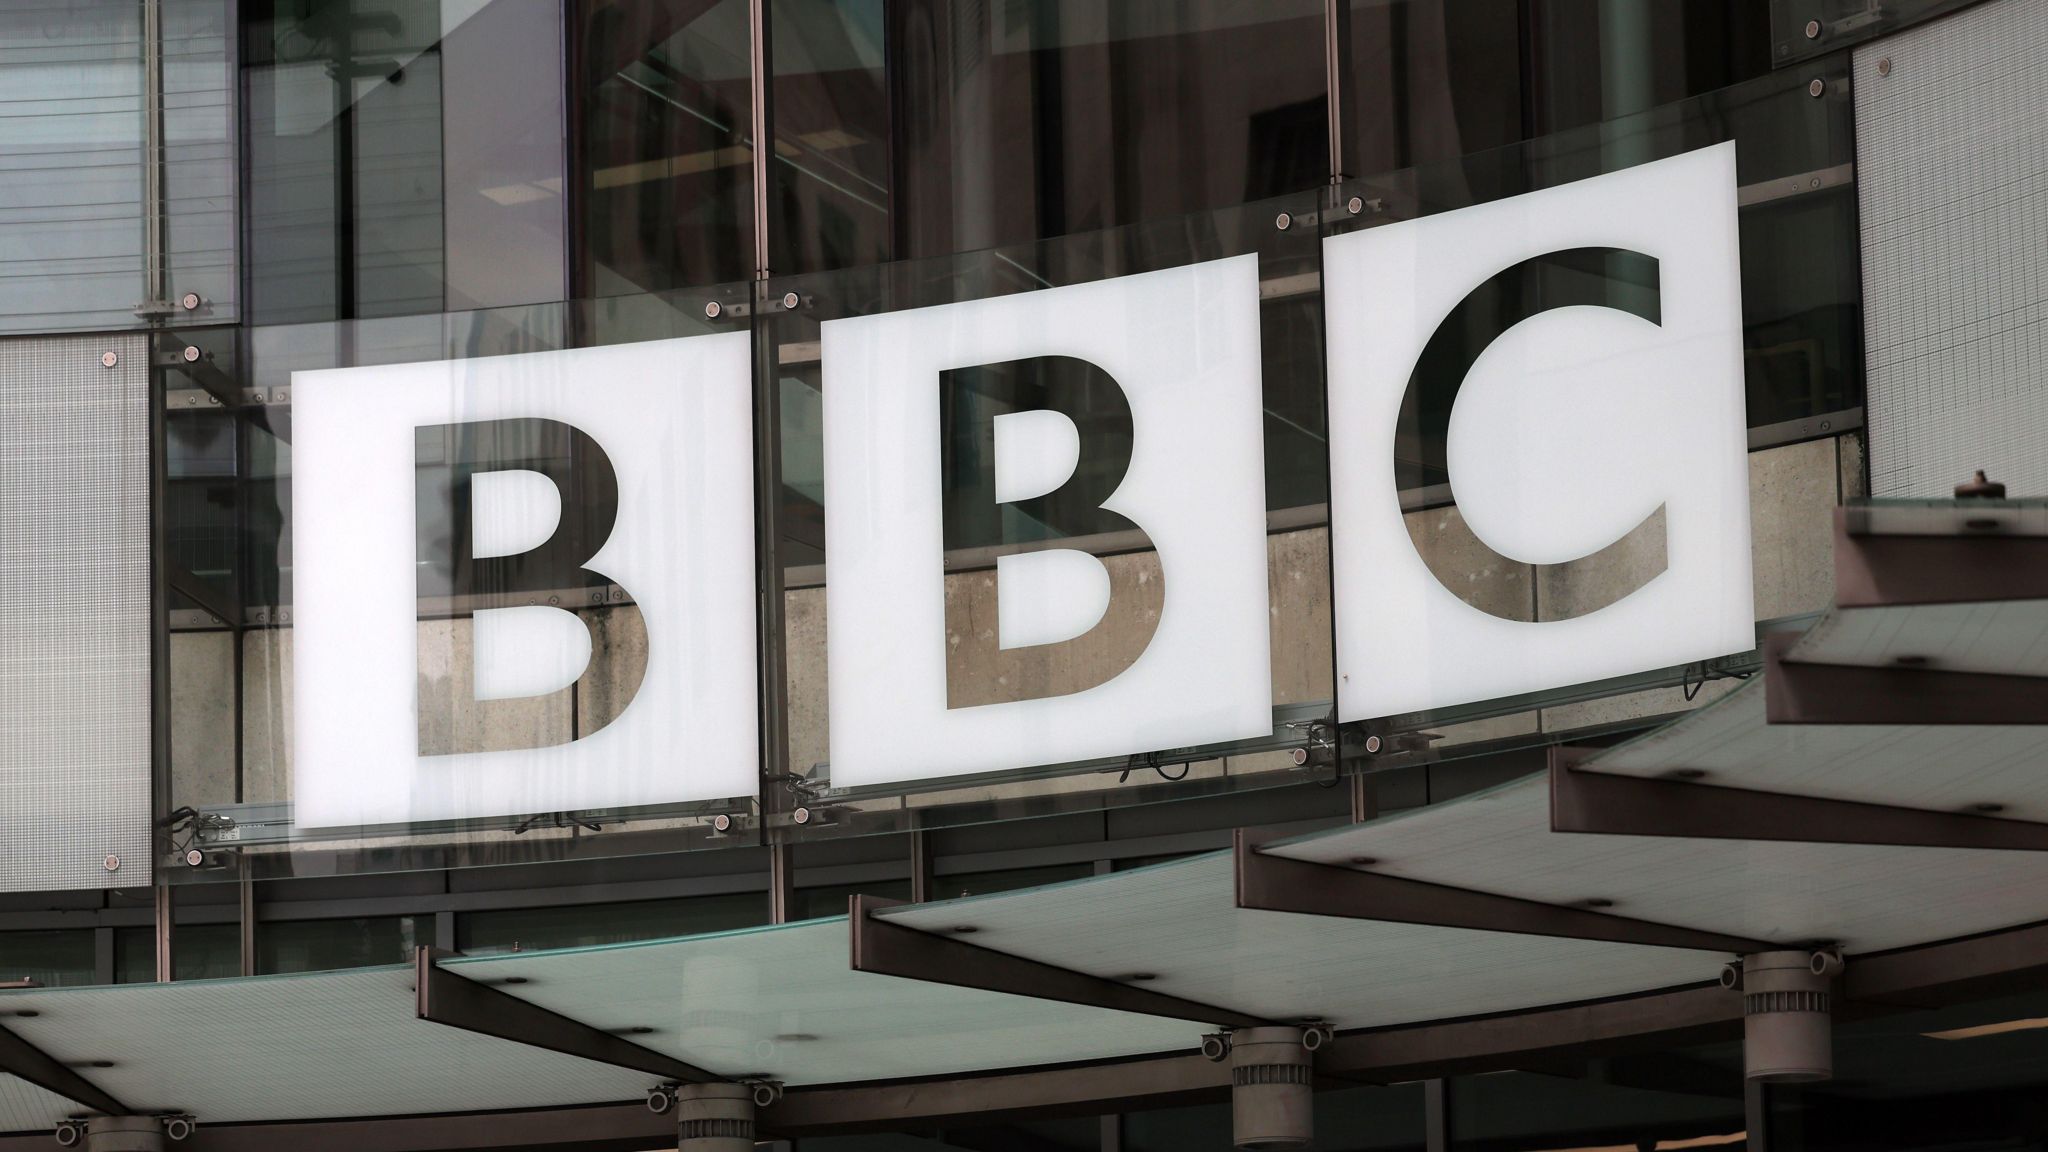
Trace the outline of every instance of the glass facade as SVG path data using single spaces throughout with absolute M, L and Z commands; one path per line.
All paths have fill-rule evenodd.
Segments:
M 1223 849 L 1233 827 L 1315 830 L 1471 794 L 1542 769 L 1552 747 L 1614 744 L 1722 696 L 1764 668 L 1769 634 L 1806 627 L 1830 606 L 1836 509 L 1872 491 L 1865 414 L 1874 352 L 1868 251 L 1903 228 L 1867 197 L 1858 97 L 1893 65 L 1874 38 L 1940 25 L 1961 3 L 1549 0 L 41 0 L 0 10 L 0 338 L 39 366 L 55 338 L 125 340 L 105 368 L 148 372 L 154 701 L 125 735 L 150 736 L 151 850 L 95 841 L 57 871 L 0 847 L 0 890 L 107 889 L 102 901 L 0 906 L 0 979 L 50 987 L 153 981 L 161 969 L 145 888 L 178 890 L 167 968 L 174 981 L 386 967 L 433 947 L 479 956 L 613 945 L 845 916 L 850 900 L 939 901 L 1065 883 Z M 1841 1074 L 1828 1087 L 1749 1089 L 1727 1034 L 1478 1069 L 1451 1060 L 1401 1084 L 1318 1084 L 1319 1148 L 1540 1152 L 1593 1149 L 1930 1147 L 2036 1141 L 2037 1005 L 2023 997 L 1841 1024 Z M 1501 376 L 1609 372 L 1592 335 L 1681 329 L 1680 234 L 1657 253 L 1545 231 L 1541 198 L 1726 156 L 1728 342 L 1685 344 L 1672 363 L 1728 367 L 1728 421 L 1643 421 L 1646 372 L 1608 390 L 1502 393 Z M 1578 623 L 1678 567 L 1684 502 L 1725 511 L 1746 499 L 1735 568 L 1696 582 L 1753 609 L 1680 655 L 1456 697 L 1424 691 L 1517 651 L 1427 646 L 1381 677 L 1421 685 L 1413 705 L 1358 706 L 1353 647 L 1466 608 L 1507 629 Z M 1228 1147 L 1229 1108 L 1217 1103 L 798 1140 L 797 1149 Z M 1429 221 L 1517 252 L 1433 314 L 1432 275 L 1468 245 L 1387 257 Z M 1371 435 L 1343 419 L 1356 335 L 1391 311 L 1371 352 L 1410 365 Z M 1519 550 L 1562 490 L 1645 531 Z M 1637 494 L 1628 468 L 1720 437 L 1741 460 Z M 1419 560 L 1439 601 L 1360 594 L 1358 553 Z M 1368 469 L 1394 545 L 1342 541 Z M 1378 319 L 1343 293 L 1354 253 L 1377 241 Z M 1468 486 L 1499 436 L 1521 426 L 1550 442 Z

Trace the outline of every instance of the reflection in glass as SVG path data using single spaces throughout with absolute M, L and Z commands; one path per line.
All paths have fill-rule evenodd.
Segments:
M 430 0 L 312 0 L 293 4 L 259 1 L 242 5 L 242 56 L 249 198 L 246 250 L 251 315 L 259 324 L 406 314 L 560 299 L 564 294 L 565 239 L 560 24 L 550 5 L 496 2 L 457 6 Z
M 573 271 L 574 295 L 607 297 L 742 279 L 753 271 L 749 29 L 747 0 L 572 0 L 572 10 L 580 38 L 573 95 L 581 112 L 575 127 L 576 175 L 584 199 Z
M 1322 4 L 1316 0 L 1285 0 L 1255 6 L 1226 2 L 1102 4 L 1084 0 L 1020 0 L 1000 5 L 966 5 L 936 0 L 787 0 L 776 5 L 772 32 L 776 165 L 771 211 L 774 269 L 803 272 L 997 247 L 1273 197 L 1323 185 L 1329 172 Z

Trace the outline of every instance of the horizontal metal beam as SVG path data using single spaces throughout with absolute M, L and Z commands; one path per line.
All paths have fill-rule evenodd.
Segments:
M 2026 851 L 2048 851 L 2048 824 L 1985 816 L 1762 791 L 1668 779 L 1627 776 L 1570 767 L 1572 752 L 1553 748 L 1549 773 L 1552 832 L 1571 833 Z
M 2048 677 L 1952 671 L 1928 667 L 1841 665 L 1786 659 L 1786 655 L 1801 637 L 1781 633 L 1768 638 L 1764 649 L 1766 717 L 1771 724 L 2048 725 Z
M 67 1064 L 54 1058 L 7 1029 L 0 1027 L 0 1071 L 107 1115 L 126 1115 L 130 1111 L 110 1094 L 89 1081 Z
M 901 902 L 857 894 L 850 900 L 851 967 L 857 971 L 1220 1026 L 1257 1027 L 1271 1022 L 1257 1016 L 1174 997 L 1119 981 L 1082 973 L 973 944 L 954 936 L 921 931 L 875 917 L 872 912 Z
M 1855 529 L 1869 515 L 1862 508 L 1836 508 L 1835 566 L 1837 608 L 2000 601 L 2048 598 L 2048 537 L 2011 535 L 1998 530 L 1969 535 L 1866 534 Z
M 1763 941 L 1621 916 L 1279 856 L 1261 851 L 1239 830 L 1235 845 L 1236 906 L 1241 908 L 1376 921 L 1741 954 L 1780 947 Z
M 612 1033 L 542 1007 L 488 985 L 458 975 L 435 964 L 436 949 L 421 947 L 415 949 L 416 1017 L 436 1023 L 610 1065 L 636 1070 L 677 1082 L 701 1083 L 721 1079 L 688 1063 L 641 1046 Z

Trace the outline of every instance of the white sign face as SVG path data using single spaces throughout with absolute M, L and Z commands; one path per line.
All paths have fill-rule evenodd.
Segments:
M 1180 268 L 997 298 L 826 322 L 822 327 L 826 502 L 830 765 L 834 786 L 861 786 L 1051 764 L 1267 735 L 1272 728 L 1257 269 L 1250 255 Z M 1133 658 L 1091 686 L 1062 694 L 961 704 L 948 684 L 948 649 L 970 638 L 948 630 L 941 413 L 948 373 L 1052 358 L 1093 377 L 1096 403 L 1119 395 L 1128 406 L 1129 453 L 1113 491 L 1089 502 L 1127 521 L 1156 551 L 1159 604 L 1149 630 L 1118 613 L 1116 583 L 1103 562 L 1074 548 L 1044 547 L 1002 555 L 992 574 L 997 602 L 991 652 L 1063 643 L 1100 627 L 1134 633 Z M 1091 434 L 1050 404 L 1019 403 L 994 419 L 991 503 L 1008 510 L 1090 473 Z
M 1356 721 L 1610 678 L 1745 650 L 1754 644 L 1734 145 L 1729 143 L 1527 195 L 1331 238 L 1324 245 L 1339 718 Z M 1417 421 L 1403 423 L 1404 395 L 1427 386 L 1455 391 L 1439 459 L 1474 545 L 1439 576 L 1411 538 L 1399 504 L 1395 473 L 1397 432 L 1415 436 Z M 1499 618 L 1462 600 L 1453 586 L 1494 559 L 1537 566 L 1538 595 L 1548 580 L 1620 582 L 1580 615 L 1537 622 Z M 1540 566 L 1576 563 L 1572 571 L 1544 573 Z
M 748 333 L 739 332 L 608 347 L 293 374 L 294 820 L 303 827 L 335 827 L 598 809 L 752 795 L 758 783 L 751 394 Z M 570 738 L 564 709 L 551 746 L 506 748 L 507 732 L 490 730 L 491 707 L 532 708 L 534 698 L 567 693 L 601 659 L 614 697 L 610 721 Z M 561 588 L 520 588 L 507 582 L 537 572 L 586 583 L 594 595 L 616 583 L 632 601 L 606 611 L 607 649 L 592 651 L 596 625 L 546 600 Z M 433 560 L 425 543 L 433 531 L 455 562 L 452 591 L 473 605 L 454 620 L 420 621 L 421 567 Z M 440 680 L 442 695 L 426 708 L 430 661 L 449 656 L 465 664 Z M 455 716 L 467 717 L 471 732 L 448 732 Z

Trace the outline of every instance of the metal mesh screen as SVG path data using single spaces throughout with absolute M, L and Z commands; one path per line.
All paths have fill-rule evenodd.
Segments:
M 1941 497 L 1978 467 L 2006 483 L 2014 496 L 2048 494 L 2048 114 L 2048 0 L 1994 0 L 1857 50 L 1854 66 L 1858 180 L 1861 208 L 1872 495 L 1883 497 Z
M 147 344 L 141 336 L 0 340 L 0 891 L 143 886 L 150 882 L 149 434 Z

